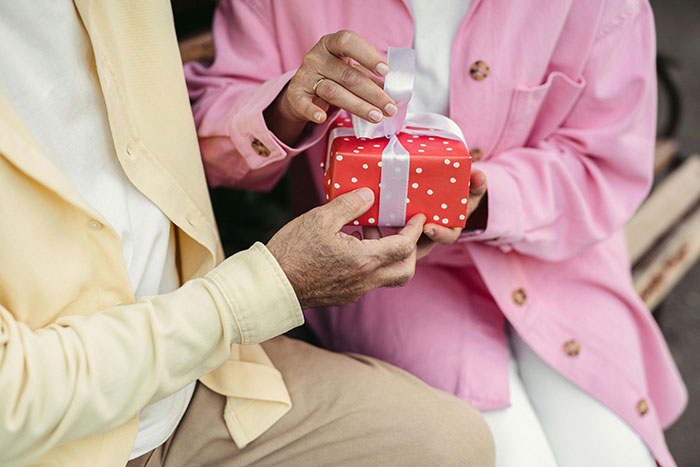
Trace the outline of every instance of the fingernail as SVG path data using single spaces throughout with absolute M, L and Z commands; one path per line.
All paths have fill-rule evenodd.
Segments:
M 316 112 L 313 114 L 313 118 L 316 122 L 320 122 L 323 116 L 323 113 L 321 112 Z
M 435 232 L 433 229 L 430 229 L 425 232 L 426 235 L 432 238 L 434 236 Z
M 379 63 L 375 68 L 377 73 L 382 76 L 386 76 L 389 71 L 389 68 L 387 64 L 383 63 Z
M 382 116 L 381 112 L 379 112 L 379 111 L 374 109 L 369 112 L 369 119 L 375 122 L 379 122 L 381 120 Z
M 374 197 L 374 195 L 371 189 L 367 188 L 360 188 L 354 191 L 357 195 L 361 197 L 364 201 L 372 201 Z
M 397 108 L 394 104 L 390 103 L 384 107 L 384 111 L 388 116 L 392 116 L 397 112 Z

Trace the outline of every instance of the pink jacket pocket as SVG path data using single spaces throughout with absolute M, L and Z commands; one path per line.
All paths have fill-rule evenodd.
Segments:
M 584 77 L 573 79 L 561 72 L 556 71 L 549 74 L 544 84 L 533 86 L 519 86 L 514 89 L 508 115 L 494 152 L 502 151 L 516 147 L 531 146 L 537 142 L 549 136 L 559 127 L 569 114 L 586 85 Z

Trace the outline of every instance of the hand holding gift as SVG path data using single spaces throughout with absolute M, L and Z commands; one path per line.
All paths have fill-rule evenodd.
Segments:
M 292 145 L 298 139 L 309 122 L 319 124 L 326 121 L 328 108 L 332 105 L 372 122 L 379 122 L 383 116 L 390 116 L 396 113 L 397 107 L 391 98 L 382 90 L 380 77 L 384 77 L 388 71 L 388 66 L 381 54 L 354 31 L 341 30 L 335 33 L 323 36 L 304 57 L 297 71 L 283 91 L 265 113 L 266 124 L 284 143 Z
M 367 186 L 373 189 L 378 201 L 366 214 L 353 221 L 352 225 L 379 226 L 402 226 L 411 216 L 421 213 L 426 215 L 429 223 L 424 231 L 437 242 L 450 243 L 456 239 L 473 209 L 468 210 L 471 159 L 461 131 L 455 123 L 442 115 L 425 113 L 406 115 L 412 91 L 416 52 L 410 49 L 389 48 L 389 71 L 384 88 L 397 104 L 398 110 L 395 116 L 386 118 L 379 124 L 373 124 L 355 117 L 338 120 L 331 129 L 325 163 L 324 186 L 327 198 L 332 199 L 359 186 Z M 477 203 L 485 192 L 485 178 L 481 172 L 475 172 L 475 193 Z

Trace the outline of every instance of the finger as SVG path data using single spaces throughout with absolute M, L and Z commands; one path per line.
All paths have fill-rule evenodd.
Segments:
M 378 269 L 376 273 L 378 282 L 386 287 L 401 286 L 406 284 L 412 279 L 415 272 L 415 264 L 417 256 L 417 250 L 415 247 L 410 255 L 406 258 L 402 260 Z
M 383 113 L 377 106 L 373 105 L 352 93 L 341 85 L 329 78 L 320 82 L 315 91 L 315 94 L 330 104 L 346 110 L 364 119 L 373 123 L 378 123 L 383 118 Z
M 478 208 L 487 191 L 487 180 L 485 174 L 479 170 L 475 170 L 470 177 L 470 190 L 467 211 L 467 218 L 469 218 L 474 211 Z
M 327 115 L 328 104 L 326 102 L 324 107 L 318 104 L 324 101 L 320 97 L 313 96 L 300 89 L 288 89 L 288 97 L 289 103 L 293 110 L 302 118 L 308 121 L 314 122 L 318 124 L 325 122 Z
M 428 237 L 426 235 L 422 235 L 419 239 L 417 244 L 417 248 L 416 259 L 418 260 L 424 257 L 428 256 L 431 250 L 435 247 L 436 243 Z
M 372 190 L 368 188 L 360 188 L 351 192 L 343 194 L 335 198 L 328 203 L 315 209 L 329 227 L 336 231 L 348 223 L 365 213 L 372 205 L 374 201 L 374 194 Z
M 487 180 L 485 175 L 482 171 L 477 169 L 472 172 L 470 178 L 470 195 L 483 195 L 487 188 Z
M 398 234 L 394 235 L 386 236 L 368 245 L 370 251 L 378 260 L 381 265 L 388 265 L 405 259 L 415 252 L 417 242 L 421 235 L 425 217 L 422 213 L 412 217 Z
M 378 77 L 361 65 L 353 63 L 348 64 L 361 73 L 382 89 L 384 89 L 384 81 L 382 78 Z
M 330 105 L 318 96 L 314 95 L 313 97 L 312 95 L 312 103 L 320 108 L 325 112 L 327 112 L 330 107 Z
M 452 244 L 458 239 L 462 229 L 460 228 L 450 228 L 431 223 L 425 225 L 423 230 L 426 235 L 437 243 L 446 244 Z
M 467 209 L 467 218 L 469 219 L 473 212 L 477 210 L 477 209 L 480 205 L 485 195 L 485 192 L 480 195 L 476 196 L 473 196 L 475 195 L 470 196 Z
M 321 74 L 339 84 L 361 99 L 379 109 L 387 116 L 393 116 L 398 111 L 395 103 L 384 90 L 365 74 L 355 67 L 338 58 L 330 57 L 322 66 Z
M 386 76 L 389 70 L 388 65 L 380 53 L 355 32 L 347 30 L 342 30 L 332 34 L 324 36 L 321 41 L 326 48 L 328 52 L 337 57 L 349 57 L 379 76 Z
M 406 224 L 403 229 L 397 233 L 397 236 L 401 236 L 407 238 L 411 243 L 415 245 L 423 232 L 423 227 L 427 217 L 423 214 L 417 214 L 412 217 Z
M 363 232 L 363 238 L 366 239 L 378 239 L 382 238 L 382 235 L 378 227 L 368 226 L 363 226 L 362 230 Z

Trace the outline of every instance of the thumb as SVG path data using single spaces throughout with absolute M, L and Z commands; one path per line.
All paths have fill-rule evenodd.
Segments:
M 368 188 L 360 188 L 351 192 L 343 194 L 335 198 L 326 205 L 321 207 L 335 228 L 339 229 L 348 223 L 365 213 L 373 205 L 374 199 L 374 194 L 372 190 Z

